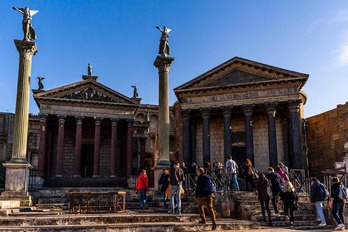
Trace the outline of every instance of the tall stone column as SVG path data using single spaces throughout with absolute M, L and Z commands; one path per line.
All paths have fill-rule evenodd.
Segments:
M 38 170 L 42 172 L 42 176 L 46 176 L 45 168 L 46 158 L 46 131 L 47 133 L 46 127 L 47 115 L 45 114 L 40 114 L 40 138 L 39 143 L 38 162 Z
M 211 162 L 210 151 L 210 117 L 211 109 L 209 108 L 202 108 L 201 110 L 203 121 L 203 163 L 209 162 L 209 163 Z
M 113 118 L 111 119 L 112 123 L 111 140 L 111 151 L 110 168 L 110 177 L 116 177 L 116 159 L 117 141 L 117 135 L 118 119 Z
M 273 102 L 275 103 L 266 103 L 266 107 L 268 118 L 268 133 L 269 153 L 269 163 L 270 167 L 275 167 L 277 166 L 279 162 L 278 158 L 277 145 L 276 126 L 275 116 L 276 114 L 276 109 L 277 103 Z
M 158 68 L 159 74 L 159 115 L 158 134 L 160 135 L 158 139 L 159 153 L 159 158 L 154 168 L 160 169 L 164 169 L 170 167 L 169 154 L 169 131 L 170 127 L 169 108 L 169 73 L 170 67 L 175 58 L 163 56 L 157 56 L 154 62 L 154 67 Z
M 64 115 L 58 115 L 59 122 L 58 127 L 58 136 L 57 147 L 57 151 L 56 170 L 56 177 L 62 177 L 62 168 L 63 162 L 64 144 L 65 123 L 65 120 L 66 116 Z
M 224 153 L 225 161 L 227 161 L 227 157 L 230 155 L 232 156 L 232 145 L 231 120 L 232 106 L 228 107 L 223 107 L 222 112 L 223 110 L 224 124 Z
M 146 157 L 144 156 L 146 156 L 145 152 L 146 154 L 146 142 L 147 138 L 145 137 L 141 137 L 139 138 L 140 142 L 140 169 L 145 169 L 146 167 Z
M 95 118 L 95 129 L 94 146 L 94 151 L 93 168 L 93 178 L 99 177 L 99 173 L 100 157 L 100 138 L 101 124 L 102 118 Z
M 126 173 L 127 177 L 131 175 L 132 173 L 132 162 L 133 144 L 133 126 L 134 120 L 128 120 L 127 123 L 127 146 L 126 163 Z
M 300 122 L 300 116 L 299 109 L 300 111 L 299 105 L 300 107 L 301 100 L 296 100 L 292 101 L 289 101 L 289 107 L 291 115 L 291 124 L 292 144 L 292 157 L 290 157 L 290 159 L 294 169 L 302 169 L 303 167 L 303 158 L 301 142 L 301 134 L 300 129 L 301 131 Z
M 250 159 L 254 165 L 254 153 L 253 134 L 253 121 L 252 119 L 254 104 L 250 104 L 248 105 L 243 105 L 244 112 L 245 118 L 245 122 L 246 140 L 246 158 Z
M 192 163 L 191 144 L 191 138 L 190 127 L 191 129 L 190 120 L 190 110 L 182 110 L 181 112 L 183 123 L 183 160 L 187 165 L 191 165 Z
M 74 166 L 74 177 L 81 177 L 81 154 L 82 136 L 82 127 L 83 117 L 77 116 L 76 118 L 75 116 L 76 122 L 76 132 L 75 147 Z

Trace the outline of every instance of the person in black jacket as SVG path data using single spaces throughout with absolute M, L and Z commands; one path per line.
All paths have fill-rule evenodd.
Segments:
M 267 187 L 272 185 L 271 184 L 270 181 L 266 178 L 264 174 L 260 174 L 259 180 L 257 182 L 256 189 L 258 193 L 258 199 L 260 203 L 261 207 L 262 217 L 263 215 L 263 221 L 266 222 L 265 211 L 266 209 L 268 216 L 269 222 L 269 226 L 273 226 L 272 225 L 271 215 L 269 205 L 270 198 L 267 192 Z
M 344 210 L 345 206 L 345 200 L 339 198 L 339 191 L 341 183 L 340 182 L 338 177 L 335 177 L 332 179 L 333 183 L 331 186 L 331 192 L 329 204 L 329 208 L 332 208 L 332 214 L 337 223 L 337 228 L 336 226 L 335 230 L 345 230 Z
M 169 172 L 168 170 L 164 170 L 163 173 L 162 173 L 158 183 L 159 183 L 160 186 L 161 184 L 161 190 L 160 188 L 162 195 L 163 193 L 163 198 L 164 208 L 167 208 L 167 203 L 166 205 L 167 200 L 166 191 L 169 185 Z
M 276 216 L 280 216 L 277 204 L 278 202 L 278 196 L 281 191 L 280 176 L 275 173 L 273 168 L 269 166 L 268 170 L 268 174 L 266 174 L 266 178 L 270 180 L 272 185 L 272 190 L 273 194 L 272 203 L 275 213 L 272 215 Z
M 287 222 L 291 221 L 290 222 L 290 224 L 293 225 L 294 219 L 294 215 L 295 205 L 297 201 L 297 195 L 295 189 L 290 181 L 289 181 L 284 184 L 284 186 L 283 191 L 280 192 L 280 196 L 282 201 L 283 201 L 284 207 L 284 212 L 286 219 Z M 289 213 L 290 210 L 290 218 L 288 217 Z
M 213 207 L 213 203 L 215 198 L 215 194 L 213 193 L 207 193 L 205 190 L 206 178 L 208 178 L 205 172 L 204 168 L 199 168 L 197 173 L 198 175 L 196 191 L 196 197 L 198 200 L 198 210 L 201 218 L 201 222 L 200 220 L 199 223 L 204 224 L 206 223 L 206 217 L 204 211 L 204 205 L 208 205 L 207 206 L 211 216 L 212 224 L 212 230 L 215 230 L 217 226 L 216 221 L 216 216 L 215 211 Z

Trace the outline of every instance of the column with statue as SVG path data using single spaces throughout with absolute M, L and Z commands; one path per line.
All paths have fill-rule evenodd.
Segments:
M 27 160 L 27 146 L 28 134 L 29 112 L 30 83 L 32 60 L 32 56 L 37 53 L 36 43 L 31 41 L 36 39 L 36 34 L 31 24 L 32 16 L 38 12 L 37 10 L 31 10 L 27 7 L 23 8 L 12 7 L 23 15 L 23 21 L 22 21 L 24 36 L 23 40 L 14 40 L 17 50 L 19 53 L 19 65 L 17 91 L 16 108 L 15 115 L 13 141 L 12 155 L 10 160 L 2 165 L 6 168 L 5 191 L 2 193 L 0 198 L 1 208 L 22 206 L 27 205 L 31 205 L 31 200 L 27 193 L 28 191 L 28 177 L 30 165 Z

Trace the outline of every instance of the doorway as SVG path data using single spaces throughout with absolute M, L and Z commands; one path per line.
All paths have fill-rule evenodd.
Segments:
M 94 144 L 83 144 L 81 148 L 81 161 L 80 172 L 81 177 L 92 177 L 93 173 L 93 168 L 94 150 Z
M 232 146 L 232 158 L 238 165 L 242 163 L 244 164 L 245 163 L 246 155 L 246 147 L 238 146 Z

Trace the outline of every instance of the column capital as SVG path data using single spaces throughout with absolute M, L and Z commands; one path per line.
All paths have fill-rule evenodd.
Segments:
M 230 117 L 232 112 L 233 106 L 223 106 L 222 108 L 223 116 L 226 117 Z
M 118 125 L 119 119 L 117 118 L 111 118 L 112 126 L 117 126 Z
M 278 104 L 278 102 L 267 102 L 266 104 L 265 102 L 267 114 L 269 115 L 273 115 L 273 117 L 275 116 L 276 108 Z
M 299 107 L 302 101 L 303 100 L 292 100 L 288 101 L 288 107 L 291 113 L 292 112 L 297 112 L 299 111 Z
M 159 71 L 165 72 L 169 72 L 170 67 L 172 63 L 174 60 L 174 58 L 172 57 L 157 56 L 155 60 L 153 65 L 157 68 L 159 69 Z
M 211 112 L 211 108 L 200 108 L 200 109 L 202 116 L 203 119 L 207 119 L 210 118 Z
M 41 114 L 40 112 L 39 116 L 40 118 L 40 122 L 46 123 L 47 121 L 47 119 L 48 115 L 46 114 Z
M 82 124 L 84 117 L 82 116 L 75 116 L 76 122 L 78 124 Z
M 185 110 L 181 109 L 180 112 L 183 119 L 189 119 L 190 118 L 191 110 L 189 109 L 183 109 Z
M 96 125 L 100 126 L 101 124 L 101 122 L 103 118 L 101 117 L 96 117 L 94 118 L 95 120 L 95 125 Z
M 65 121 L 66 115 L 57 115 L 59 122 L 60 123 L 64 123 Z
M 26 59 L 31 60 L 31 57 L 37 53 L 37 47 L 35 42 L 31 42 L 19 40 L 14 40 L 17 50 L 22 58 Z
M 242 105 L 244 111 L 244 115 L 249 116 L 251 116 L 253 114 L 253 110 L 255 106 L 255 104 L 245 104 L 247 105 Z

